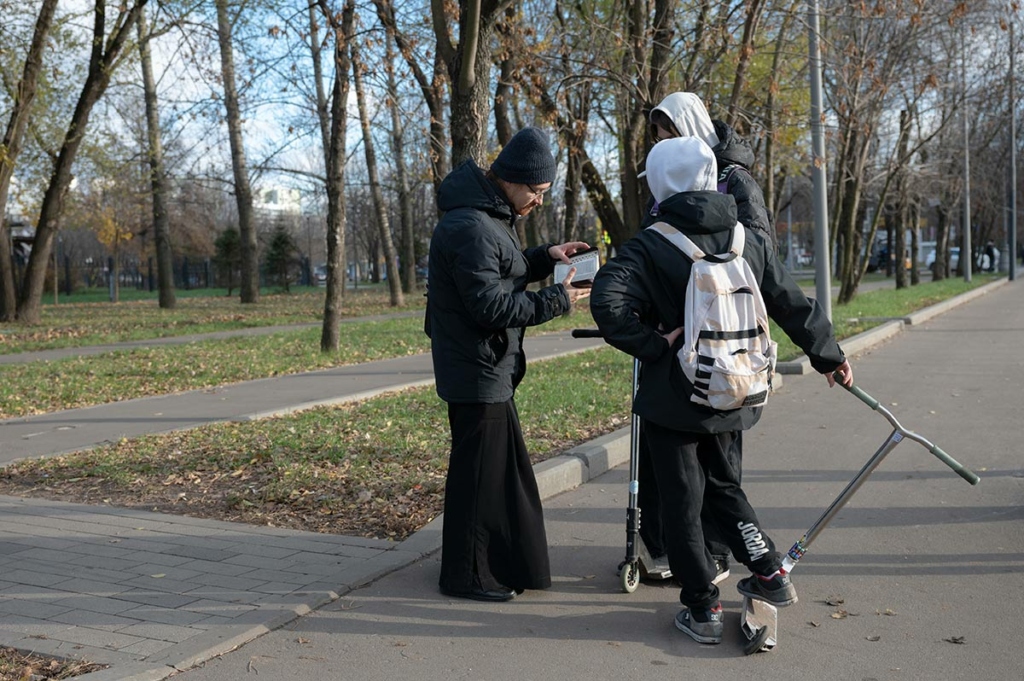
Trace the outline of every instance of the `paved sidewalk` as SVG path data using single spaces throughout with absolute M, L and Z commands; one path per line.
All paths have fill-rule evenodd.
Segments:
M 82 677 L 83 681 L 163 678 L 260 636 L 365 585 L 378 594 L 383 574 L 399 592 L 427 589 L 411 604 L 399 598 L 391 607 L 418 609 L 434 625 L 477 612 L 478 605 L 451 604 L 434 593 L 435 557 L 422 561 L 440 546 L 439 520 L 398 544 L 100 507 L 0 497 L 0 644 L 113 664 L 112 669 Z M 86 410 L 0 424 L 4 457 L 17 458 L 8 447 L 18 427 L 42 434 L 19 441 L 75 449 L 124 434 L 189 426 L 215 419 L 249 417 L 323 400 L 355 399 L 407 382 L 431 382 L 414 367 L 422 355 L 410 366 L 379 363 L 301 376 L 285 391 L 285 377 L 231 386 L 225 391 L 188 393 L 180 400 L 153 398 Z M 1010 356 L 1024 326 L 1019 284 L 987 287 L 968 305 L 919 330 L 915 324 L 902 338 L 855 364 L 859 379 L 897 346 L 909 353 L 907 362 L 941 365 L 935 377 L 907 371 L 907 386 L 941 381 L 972 361 L 951 356 L 949 337 L 957 340 L 952 350 L 969 354 L 972 347 L 985 347 L 984 366 Z M 556 574 L 566 575 L 565 558 L 591 561 L 579 589 L 538 594 L 539 620 L 568 617 L 552 640 L 575 639 L 588 621 L 566 615 L 589 603 L 587 581 L 602 573 L 588 588 L 606 589 L 608 579 L 590 547 L 580 544 L 574 528 L 556 523 L 551 531 Z M 545 498 L 577 487 L 627 460 L 627 438 L 621 431 L 536 467 Z M 403 615 L 387 611 L 360 624 L 361 634 L 351 647 L 330 636 L 316 655 L 335 666 L 337 678 L 415 678 L 376 670 L 370 659 L 388 660 L 400 645 L 379 634 L 396 630 L 379 622 Z M 589 527 L 585 536 L 603 535 L 617 548 L 624 500 L 619 478 L 612 487 L 586 485 L 578 490 L 594 507 L 578 511 Z M 775 401 L 782 413 L 771 420 L 796 428 L 819 408 L 822 380 L 809 377 L 784 390 Z M 820 425 L 793 432 L 757 432 L 751 442 L 792 441 L 792 449 L 777 461 L 784 468 L 820 449 Z M 599 341 L 576 341 L 564 335 L 531 338 L 527 350 L 531 358 L 594 347 Z M 281 656 L 282 670 L 263 675 L 265 679 L 295 675 L 288 665 L 311 665 L 300 648 L 294 656 Z M 924 478 L 941 480 L 941 493 L 965 483 L 941 470 Z M 748 465 L 745 479 L 776 492 L 775 483 Z M 1018 404 L 1007 392 L 1020 381 L 999 385 L 992 397 L 1004 405 Z M 165 420 L 153 419 L 160 399 L 183 410 Z M 795 481 L 819 479 L 834 484 L 848 474 L 789 475 Z M 963 443 L 946 449 L 982 471 Z M 802 505 L 821 507 L 825 493 L 803 491 Z M 1018 519 L 1001 499 L 991 505 L 999 519 Z M 1006 424 L 987 420 L 984 434 L 999 437 Z M 863 437 L 854 435 L 858 461 L 870 453 Z M 1022 370 L 1019 362 L 995 375 L 1009 381 Z M 254 645 L 297 636 L 291 630 L 268 636 Z M 969 377 L 972 385 L 994 373 L 984 370 Z M 422 678 L 451 678 L 426 667 Z M 488 656 L 481 650 L 466 650 L 465 660 Z M 971 403 L 958 416 L 978 420 Z M 471 673 L 469 678 L 505 678 L 509 675 Z M 865 349 L 891 333 L 860 341 Z M 318 677 L 328 666 L 313 664 L 309 672 Z M 487 638 L 471 636 L 460 644 L 479 644 Z M 876 426 L 879 418 L 864 407 L 868 422 Z M 231 663 L 231 675 L 252 673 Z M 1019 567 L 1019 558 L 1008 555 L 1006 565 Z M 336 604 L 327 609 L 333 616 L 346 610 Z M 879 372 L 883 378 L 896 369 L 887 366 Z M 999 546 L 1019 546 L 1012 537 Z M 1007 551 L 989 546 L 992 556 Z M 246 652 L 223 659 L 242 660 Z M 946 336 L 928 334 L 936 327 Z M 33 455 L 49 453 L 43 445 Z M 516 678 L 551 678 L 538 674 Z M 226 409 L 211 413 L 219 402 Z

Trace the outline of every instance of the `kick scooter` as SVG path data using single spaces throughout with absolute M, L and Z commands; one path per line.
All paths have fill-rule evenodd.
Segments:
M 789 573 L 804 555 L 811 544 L 887 455 L 899 444 L 906 439 L 915 440 L 973 486 L 981 480 L 976 474 L 962 465 L 937 446 L 922 436 L 903 427 L 890 411 L 880 405 L 878 401 L 856 386 L 847 387 L 842 384 L 840 375 L 834 374 L 836 382 L 874 410 L 883 415 L 893 427 L 893 431 L 882 445 L 806 533 L 791 547 L 783 559 L 782 570 Z M 778 615 L 776 607 L 768 603 L 744 596 L 741 620 L 742 633 L 747 640 L 743 650 L 747 655 L 773 649 L 778 641 Z

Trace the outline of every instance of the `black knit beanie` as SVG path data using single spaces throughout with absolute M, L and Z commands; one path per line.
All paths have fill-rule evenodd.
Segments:
M 534 185 L 554 182 L 556 172 L 556 166 L 547 137 L 541 130 L 535 127 L 526 127 L 517 132 L 508 142 L 491 165 L 492 172 L 501 179 L 510 183 Z

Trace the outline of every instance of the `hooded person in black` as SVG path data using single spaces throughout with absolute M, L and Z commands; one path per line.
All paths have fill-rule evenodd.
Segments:
M 514 403 L 514 391 L 527 370 L 523 344 L 525 327 L 541 324 L 569 311 L 573 302 L 590 292 L 568 286 L 576 270 L 571 268 L 565 281 L 531 292 L 526 285 L 550 277 L 556 262 L 569 262 L 568 256 L 587 247 L 583 241 L 521 249 L 514 222 L 541 204 L 555 177 L 556 165 L 545 133 L 530 126 L 515 134 L 485 174 L 471 159 L 454 169 L 443 181 L 438 192 L 438 208 L 445 212 L 431 236 L 425 330 L 430 337 L 437 393 L 447 404 L 452 443 L 445 493 L 440 589 L 446 595 L 486 601 L 505 601 L 525 589 L 545 589 L 551 585 L 547 543 L 539 494 Z
M 748 142 L 737 135 L 731 126 L 720 120 L 711 119 L 701 99 L 695 93 L 677 92 L 667 96 L 651 112 L 649 119 L 654 140 L 676 137 L 698 137 L 712 148 L 718 169 L 718 189 L 734 197 L 737 207 L 737 219 L 746 227 L 761 232 L 774 247 L 778 245 L 773 223 L 769 215 L 761 189 L 749 171 L 755 161 L 755 155 Z M 654 221 L 654 215 L 646 219 L 646 225 Z
M 755 574 L 736 585 L 741 594 L 782 606 L 796 602 L 796 592 L 782 568 L 781 558 L 750 505 L 740 485 L 739 473 L 742 456 L 742 432 L 758 422 L 762 407 L 745 407 L 724 411 L 694 404 L 691 400 L 692 388 L 677 359 L 685 313 L 685 301 L 692 262 L 664 236 L 674 229 L 684 234 L 707 254 L 727 253 L 737 224 L 735 199 L 714 189 L 717 167 L 710 147 L 693 137 L 658 141 L 647 158 L 647 180 L 659 205 L 659 221 L 623 245 L 618 254 L 599 270 L 592 289 L 591 312 L 604 338 L 613 346 L 641 360 L 644 365 L 632 410 L 639 416 L 650 445 L 649 454 L 661 502 L 670 568 L 681 585 L 680 600 L 685 607 L 676 617 L 676 626 L 700 643 L 721 642 L 722 617 L 715 562 L 705 545 L 703 518 L 713 518 L 731 552 Z M 768 314 L 808 356 L 813 367 L 833 384 L 832 371 L 838 371 L 846 385 L 852 385 L 852 371 L 835 339 L 830 322 L 815 301 L 808 299 L 781 265 L 765 239 L 746 227 L 743 257 L 756 277 Z
M 722 121 L 711 119 L 703 102 L 695 93 L 675 92 L 665 97 L 651 112 L 649 117 L 652 138 L 656 141 L 681 137 L 693 137 L 701 140 L 711 147 L 717 166 L 717 190 L 734 197 L 738 221 L 748 228 L 760 233 L 773 247 L 777 245 L 774 228 L 767 211 L 762 191 L 748 171 L 756 159 L 750 145 Z M 639 493 L 638 504 L 643 513 L 640 531 L 641 537 L 654 562 L 648 572 L 667 574 L 663 522 L 658 510 L 659 501 L 655 487 L 650 483 L 649 446 L 645 433 L 640 435 Z M 716 561 L 716 584 L 730 576 L 729 550 L 711 520 L 705 522 L 708 547 Z M 641 226 L 646 227 L 658 220 L 659 204 L 653 197 Z

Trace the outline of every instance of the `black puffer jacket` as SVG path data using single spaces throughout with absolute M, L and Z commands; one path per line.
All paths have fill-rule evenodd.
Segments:
M 433 231 L 429 253 L 428 298 L 425 329 L 430 338 L 437 392 L 444 401 L 459 403 L 498 403 L 510 399 L 526 371 L 522 342 L 525 327 L 545 322 L 568 311 L 571 302 L 561 283 L 534 292 L 526 290 L 527 284 L 551 276 L 555 262 L 547 254 L 548 245 L 522 250 L 514 228 L 515 217 L 511 206 L 471 159 L 452 171 L 442 183 L 438 193 L 438 207 L 446 213 Z
M 670 330 L 683 326 L 685 314 L 685 294 L 692 262 L 663 236 L 651 230 L 644 230 L 622 246 L 618 254 L 599 270 L 593 286 L 590 306 L 593 317 L 609 344 L 641 360 L 644 366 L 633 410 L 641 417 L 670 429 L 690 432 L 711 433 L 746 429 L 758 422 L 761 407 L 746 407 L 729 411 L 717 411 L 690 402 L 690 386 L 676 357 L 683 336 L 671 350 L 657 329 Z M 815 301 L 808 299 L 780 263 L 761 234 L 748 228 L 743 256 L 758 279 L 768 314 L 807 355 L 817 371 L 833 371 L 845 360 L 827 317 Z M 678 193 L 661 204 L 659 218 L 688 235 L 706 254 L 728 252 L 732 231 L 737 221 L 733 197 L 713 191 Z
M 735 134 L 734 130 L 722 120 L 712 120 L 715 130 L 720 142 L 713 148 L 718 166 L 720 183 L 724 175 L 727 179 L 726 192 L 734 197 L 737 205 L 737 218 L 746 227 L 762 232 L 774 246 L 778 246 L 773 222 L 768 214 L 762 190 L 748 170 L 756 160 L 748 142 Z M 730 168 L 739 165 L 740 169 Z

